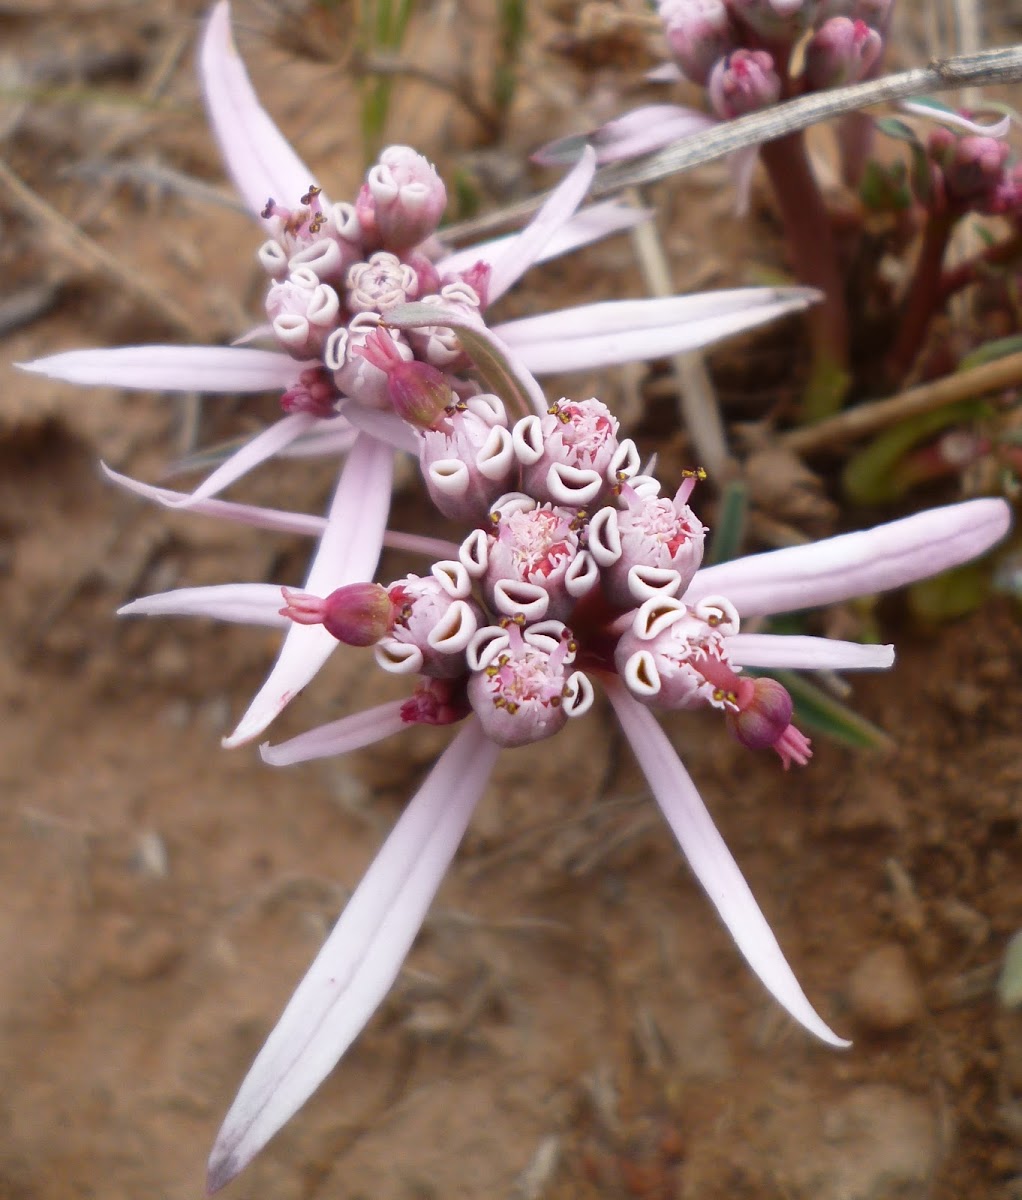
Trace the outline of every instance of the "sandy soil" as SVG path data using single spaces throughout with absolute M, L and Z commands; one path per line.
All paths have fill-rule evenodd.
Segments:
M 194 84 L 191 57 L 200 5 L 18 2 L 0 7 L 0 125 L 7 165 L 0 189 L 6 268 L 0 416 L 0 574 L 4 583 L 0 805 L 0 1199 L 198 1197 L 210 1141 L 251 1059 L 408 794 L 446 740 L 443 731 L 414 730 L 395 748 L 279 772 L 218 745 L 273 658 L 272 635 L 195 621 L 117 622 L 112 611 L 134 595 L 187 583 L 300 578 L 307 548 L 292 540 L 151 510 L 100 481 L 97 459 L 153 481 L 182 453 L 257 429 L 273 403 L 183 400 L 59 386 L 17 375 L 5 364 L 71 346 L 228 339 L 247 326 L 260 303 L 251 225 L 231 207 Z M 811 998 L 855 1047 L 835 1053 L 797 1031 L 750 977 L 691 877 L 604 710 L 536 753 L 507 753 L 399 984 L 339 1070 L 227 1195 L 291 1200 L 640 1197 L 653 1200 L 1005 1200 L 1022 1195 L 1022 1017 L 999 1009 L 993 990 L 1007 938 L 1022 924 L 1019 622 L 1005 601 L 936 631 L 914 627 L 897 599 L 880 610 L 900 660 L 891 678 L 856 681 L 853 705 L 895 738 L 889 755 L 862 755 L 822 741 L 810 769 L 788 777 L 766 756 L 746 755 L 708 715 L 667 724 Z M 497 204 L 543 181 L 520 164 L 536 140 L 624 106 L 627 72 L 652 63 L 641 25 L 599 26 L 611 6 L 548 5 L 539 10 L 516 101 L 496 147 L 447 95 L 402 83 L 387 131 L 481 180 L 484 204 Z M 275 6 L 243 0 L 235 6 L 240 41 L 267 104 L 337 195 L 352 191 L 362 171 L 343 5 L 274 18 Z M 748 281 L 780 262 L 771 222 L 733 219 L 721 169 L 655 193 L 680 288 Z M 536 274 L 507 311 L 641 291 L 626 238 Z M 791 394 L 792 337 L 771 335 L 714 356 L 742 418 Z M 340 655 L 279 723 L 281 737 L 384 696 L 368 655 Z M 278 464 L 256 474 L 238 494 L 285 508 L 322 508 L 332 468 Z M 670 412 L 639 409 L 644 370 L 571 382 L 584 395 L 598 389 L 660 436 L 667 462 L 686 456 Z M 476 76 L 485 81 L 486 4 L 462 24 L 444 4 L 417 31 L 425 66 L 450 71 L 453 30 L 474 40 Z M 420 509 L 411 490 L 396 505 L 394 528 L 417 529 Z M 553 57 L 553 41 L 590 57 L 589 76 Z M 802 517 L 814 533 L 835 519 L 821 496 Z M 86 234 L 70 240 L 61 213 Z

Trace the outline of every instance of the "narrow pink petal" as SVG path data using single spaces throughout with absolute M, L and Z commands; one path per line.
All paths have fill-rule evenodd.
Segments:
M 372 579 L 379 559 L 390 502 L 393 471 L 393 451 L 378 441 L 362 434 L 345 462 L 327 517 L 327 522 L 303 590 L 322 597 L 348 583 Z M 238 746 L 259 736 L 288 703 L 310 682 L 339 643 L 321 626 L 290 625 L 276 663 L 232 735 L 222 740 L 226 748 Z
M 384 545 L 389 548 L 425 555 L 435 561 L 457 559 L 460 548 L 459 544 L 441 539 L 391 531 L 387 531 L 384 536 Z
M 213 497 L 262 463 L 273 457 L 302 434 L 312 428 L 319 419 L 316 415 L 305 413 L 293 413 L 281 418 L 247 442 L 216 469 L 190 494 L 171 507 L 191 507 L 202 501 Z
M 193 501 L 189 494 L 147 484 L 116 472 L 101 462 L 102 470 L 112 482 L 144 498 L 170 508 L 186 507 L 186 511 L 198 514 L 212 516 L 263 529 L 319 537 L 326 525 L 325 518 L 313 515 L 266 508 L 215 499 Z
M 536 259 L 535 264 L 545 262 L 602 239 L 613 234 L 630 229 L 651 217 L 651 210 L 612 200 L 594 204 L 580 210 L 556 232 Z M 436 268 L 443 279 L 467 270 L 481 260 L 490 263 L 496 255 L 512 254 L 520 234 L 511 234 L 456 251 L 436 263 Z
M 834 1034 L 814 1010 L 795 977 L 751 891 L 692 782 L 653 714 L 631 697 L 616 679 L 607 683 L 607 694 L 650 786 L 697 879 L 713 903 L 750 967 L 769 991 L 794 1019 L 822 1040 L 836 1047 L 851 1044 Z
M 893 665 L 895 656 L 893 645 L 870 645 L 827 638 L 798 635 L 736 634 L 727 638 L 727 651 L 735 666 L 770 669 L 846 670 L 871 669 L 887 669 Z
M 113 348 L 69 351 L 18 365 L 24 370 L 77 384 L 148 390 L 242 393 L 282 390 L 292 385 L 306 365 L 278 352 L 247 348 L 148 345 Z
M 352 427 L 403 452 L 409 453 L 418 458 L 421 446 L 421 440 L 415 429 L 394 413 L 372 408 L 359 403 L 356 399 L 346 399 L 341 402 L 340 411 Z
M 212 9 L 200 47 L 199 70 L 210 121 L 227 168 L 240 195 L 254 215 L 259 215 L 270 197 L 288 207 L 297 206 L 299 199 L 316 180 L 260 104 L 234 42 L 230 26 L 230 5 L 222 0 Z
M 297 439 L 279 453 L 279 457 L 287 459 L 298 459 L 318 457 L 343 456 L 350 450 L 359 433 L 346 418 L 339 417 L 322 419 L 311 430 Z
M 290 622 L 279 613 L 282 603 L 280 585 L 252 583 L 219 585 L 179 589 L 140 598 L 120 608 L 117 615 L 181 615 L 205 617 L 236 623 L 282 627 Z
M 581 147 L 587 141 L 596 149 L 598 165 L 630 159 L 659 149 L 691 134 L 698 133 L 719 123 L 716 119 L 701 111 L 672 104 L 659 104 L 641 107 L 609 122 L 588 134 L 568 136 L 550 143 L 531 155 L 532 161 L 548 165 L 559 165 L 576 160 Z
M 537 260 L 554 236 L 568 221 L 585 197 L 596 169 L 596 156 L 591 147 L 586 147 L 580 160 L 557 186 L 529 224 L 508 248 L 491 261 L 491 274 L 488 286 L 488 297 L 490 304 L 505 293 Z
M 183 506 L 180 502 L 191 499 L 188 494 L 150 485 L 118 473 L 101 463 L 102 470 L 112 482 L 139 496 L 167 507 L 201 515 L 207 515 L 266 530 L 318 537 L 324 532 L 327 522 L 325 517 L 213 499 Z M 434 561 L 458 558 L 459 545 L 446 540 L 387 530 L 384 534 L 383 543 L 386 547 L 423 555 Z
M 773 289 L 750 288 L 689 296 L 609 302 L 577 307 L 497 325 L 492 331 L 515 351 L 524 367 L 537 374 L 593 368 L 667 356 L 704 346 L 808 307 L 819 295 L 808 288 Z
M 1011 523 L 1011 509 L 1002 499 L 984 498 L 926 511 L 864 531 L 855 532 L 803 546 L 785 548 L 712 566 L 698 572 L 684 597 L 687 604 L 714 593 L 728 597 L 743 617 L 776 614 L 821 606 L 897 588 L 934 575 L 978 557 L 1003 538 Z
M 405 700 L 396 700 L 315 728 L 277 745 L 263 744 L 260 748 L 261 757 L 268 765 L 285 766 L 321 758 L 345 754 L 372 744 L 409 727 L 400 715 Z
M 303 1105 L 362 1030 L 394 982 L 455 853 L 494 764 L 498 748 L 486 738 L 474 717 L 458 734 L 407 807 L 375 859 L 248 1073 L 219 1133 L 209 1161 L 208 1190 L 216 1191 L 234 1178 L 288 1119 Z

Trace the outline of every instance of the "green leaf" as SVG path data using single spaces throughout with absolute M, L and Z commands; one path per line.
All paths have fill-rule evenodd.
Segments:
M 1022 930 L 1018 930 L 1007 943 L 1001 972 L 997 984 L 997 992 L 1000 1002 L 1005 1008 L 1012 1009 L 1022 1006 Z
M 843 490 L 853 503 L 866 506 L 890 503 L 905 494 L 917 481 L 911 470 L 899 471 L 899 463 L 915 445 L 950 425 L 973 420 L 985 407 L 981 401 L 966 401 L 907 419 L 883 433 L 849 459 L 842 474 Z
M 981 345 L 962 358 L 957 367 L 957 371 L 964 371 L 1022 351 L 1022 333 L 992 340 Z
M 723 490 L 718 509 L 717 516 L 706 564 L 710 565 L 732 560 L 740 554 L 745 535 L 748 510 L 748 487 L 742 480 L 732 480 Z
M 990 594 L 990 573 L 987 565 L 981 562 L 967 564 L 914 584 L 907 592 L 910 609 L 917 618 L 930 624 L 934 624 L 961 617 L 980 608 Z
M 922 145 L 914 130 L 906 123 L 898 118 L 886 117 L 875 120 L 875 127 L 887 136 L 914 146 Z
M 787 689 L 794 703 L 796 722 L 800 727 L 856 749 L 890 750 L 894 740 L 885 732 L 829 693 L 801 675 L 786 671 L 773 671 L 771 675 Z

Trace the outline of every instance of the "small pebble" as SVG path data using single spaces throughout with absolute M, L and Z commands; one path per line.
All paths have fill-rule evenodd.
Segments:
M 888 944 L 871 952 L 862 959 L 849 977 L 847 995 L 852 1011 L 862 1026 L 871 1031 L 887 1033 L 906 1028 L 921 1017 L 923 1010 L 920 988 L 904 948 L 897 944 Z

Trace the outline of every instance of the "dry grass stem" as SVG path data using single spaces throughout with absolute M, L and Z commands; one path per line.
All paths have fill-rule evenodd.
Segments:
M 148 282 L 145 277 L 121 262 L 87 235 L 21 180 L 4 160 L 0 158 L 0 185 L 6 189 L 14 202 L 30 220 L 39 223 L 52 234 L 79 269 L 88 272 L 100 272 L 115 281 L 130 294 L 136 297 L 180 332 L 199 342 L 206 342 L 208 332 L 205 326 L 191 313 Z
M 784 433 L 778 439 L 782 446 L 797 453 L 807 454 L 837 443 L 842 443 L 862 437 L 901 421 L 951 404 L 1022 384 L 1022 353 L 1015 353 L 985 364 L 910 389 L 892 398 L 862 404 L 811 426 Z
M 636 185 L 653 182 L 732 153 L 860 109 L 928 93 L 989 84 L 1008 84 L 1022 81 L 1022 44 L 968 55 L 959 55 L 936 60 L 926 66 L 845 87 L 803 96 L 689 136 L 634 163 L 608 166 L 598 172 L 589 195 L 597 199 Z M 544 193 L 486 215 L 453 225 L 443 231 L 445 240 L 456 244 L 521 223 L 541 206 L 549 193 Z

